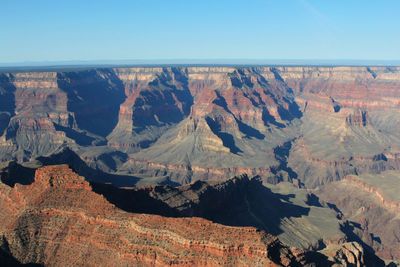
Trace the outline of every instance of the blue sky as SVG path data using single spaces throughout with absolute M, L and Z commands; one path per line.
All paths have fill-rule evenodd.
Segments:
M 394 0 L 225 0 L 97 0 L 0 0 L 0 63 L 30 61 L 88 60 L 181 59 L 347 59 L 400 60 L 400 1 Z

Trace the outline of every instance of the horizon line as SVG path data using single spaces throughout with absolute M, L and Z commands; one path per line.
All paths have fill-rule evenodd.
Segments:
M 297 59 L 271 58 L 260 59 L 248 58 L 209 58 L 204 59 L 194 58 L 169 58 L 165 59 L 79 59 L 67 60 L 69 59 L 61 60 L 32 60 L 8 62 L 0 62 L 0 67 L 25 66 L 29 67 L 32 66 L 43 66 L 66 65 L 97 64 L 244 64 L 280 64 L 278 63 L 291 64 L 305 63 L 312 64 L 322 64 L 326 63 L 331 64 L 357 64 L 361 63 L 368 64 L 375 64 L 379 63 L 384 64 L 390 63 L 395 64 L 400 64 L 400 59 L 345 59 L 347 58 L 339 59 L 327 59 L 322 58 L 312 59 L 305 58 Z
M 255 59 L 164 59 L 160 60 L 75 60 L 53 61 L 30 61 L 10 63 L 0 63 L 0 73 L 11 72 L 60 71 L 83 70 L 101 68 L 118 68 L 141 67 L 166 67 L 170 66 L 189 67 L 194 67 L 198 66 L 203 67 L 256 67 L 279 67 L 277 66 L 300 67 L 400 67 L 400 60 L 366 60 L 334 59 Z

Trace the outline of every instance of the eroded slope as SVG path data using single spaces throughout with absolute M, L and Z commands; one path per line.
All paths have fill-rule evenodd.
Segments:
M 190 265 L 205 266 L 228 265 L 255 266 L 300 266 L 309 261 L 303 251 L 285 246 L 275 237 L 253 227 L 238 227 L 226 226 L 200 218 L 169 218 L 156 215 L 128 213 L 109 203 L 103 196 L 93 192 L 91 185 L 65 165 L 41 167 L 36 170 L 35 181 L 29 185 L 15 184 L 14 188 L 0 183 L 0 201 L 3 208 L 0 213 L 3 222 L 0 227 L 2 250 L 10 254 L 22 263 L 39 263 L 48 266 L 80 266 L 94 265 L 98 266 L 123 265 L 177 265 L 181 266 Z M 363 255 L 362 251 L 359 257 L 361 262 Z

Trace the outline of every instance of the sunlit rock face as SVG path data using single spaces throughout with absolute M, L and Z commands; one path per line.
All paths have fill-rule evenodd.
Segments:
M 251 178 L 257 176 L 257 180 L 274 194 L 282 195 L 276 206 L 286 208 L 286 202 L 296 204 L 301 212 L 282 217 L 274 224 L 266 219 L 265 209 L 271 211 L 267 205 L 252 214 L 258 214 L 246 227 L 254 227 L 279 237 L 286 244 L 312 250 L 327 248 L 325 253 L 332 262 L 353 263 L 364 252 L 353 242 L 357 242 L 369 253 L 376 253 L 387 261 L 399 259 L 399 245 L 398 200 L 390 198 L 393 193 L 389 189 L 398 188 L 395 178 L 400 168 L 400 67 L 188 67 L 107 68 L 76 70 L 0 73 L 0 160 L 7 170 L 1 174 L 5 192 L 12 194 L 13 202 L 7 202 L 11 214 L 21 214 L 18 205 L 29 205 L 22 190 L 33 196 L 38 189 L 56 192 L 62 183 L 52 185 L 39 179 L 33 183 L 32 172 L 40 166 L 66 163 L 75 171 L 92 182 L 113 184 L 118 187 L 149 186 L 188 186 L 185 190 L 193 191 L 193 185 L 208 188 L 203 182 L 218 181 L 223 184 L 226 179 L 244 174 L 251 180 L 245 190 L 233 191 L 243 205 L 247 201 L 258 203 L 257 197 L 264 196 Z M 232 225 L 227 222 L 228 215 L 218 219 L 213 214 L 225 214 L 220 210 L 205 214 L 202 210 L 206 202 L 183 198 L 196 205 L 198 209 L 186 209 L 184 204 L 175 216 L 200 216 L 213 221 L 208 227 L 215 227 L 214 222 Z M 17 241 L 14 256 L 21 262 L 45 262 L 36 258 L 38 254 L 20 254 L 25 241 Z M 68 190 L 94 193 L 88 184 L 77 182 L 66 186 Z M 215 196 L 207 191 L 203 197 L 217 203 L 224 203 L 218 195 L 228 196 L 230 191 L 218 190 Z M 24 222 L 45 225 L 36 216 L 32 221 L 21 219 L 16 224 Z M 167 187 L 165 195 L 156 193 L 161 200 L 175 192 Z M 63 205 L 71 199 L 67 196 L 64 202 L 54 197 L 54 205 Z M 113 205 L 105 201 L 104 209 L 116 211 Z M 46 199 L 38 199 L 32 206 L 48 203 Z M 142 261 L 154 263 L 154 257 L 147 255 Z M 24 236 L 34 236 L 37 231 L 29 230 Z M 40 246 L 30 244 L 35 251 L 42 251 Z M 379 218 L 386 218 L 387 222 L 383 228 Z M 240 193 L 247 192 L 250 197 L 245 199 Z M 12 229 L 32 228 L 24 225 Z M 12 176 L 22 170 L 23 176 Z M 290 255 L 300 261 L 292 250 Z M 221 249 L 215 255 L 225 255 Z M 247 207 L 238 205 L 245 213 Z M 14 241 L 16 234 L 7 238 Z M 201 264 L 197 258 L 191 262 Z M 257 231 L 252 238 L 259 238 Z
M 170 193 L 175 189 L 168 187 L 146 187 L 124 192 L 109 185 L 91 185 L 82 177 L 75 173 L 66 165 L 54 165 L 40 168 L 36 170 L 33 181 L 26 185 L 16 184 L 12 187 L 0 182 L 0 203 L 2 204 L 0 234 L 1 261 L 7 256 L 8 262 L 39 264 L 46 266 L 163 266 L 167 265 L 188 266 L 215 266 L 224 265 L 247 266 L 315 266 L 315 264 L 330 264 L 336 261 L 318 257 L 319 253 L 309 252 L 284 245 L 277 237 L 251 226 L 220 224 L 202 218 L 189 216 L 190 206 L 178 207 L 183 198 L 192 199 L 193 203 L 200 203 L 196 197 L 205 188 L 224 202 L 223 192 L 242 190 L 251 182 L 246 177 L 238 178 L 225 183 L 212 185 L 196 184 L 176 189 L 179 193 L 173 197 Z M 171 204 L 169 208 L 186 214 L 180 218 L 154 215 L 158 213 L 166 213 L 156 201 Z M 362 248 L 359 248 L 356 258 L 343 258 L 351 263 L 361 263 L 364 257 Z M 141 203 L 127 206 L 128 198 L 121 198 L 121 193 L 132 196 Z M 199 205 L 197 209 L 203 212 L 213 211 L 212 207 Z M 336 244 L 335 250 L 340 250 L 345 244 Z M 162 198 L 169 194 L 168 201 Z M 125 211 L 128 206 L 132 211 Z
M 0 78 L 0 142 L 1 160 L 29 161 L 39 156 L 48 156 L 68 146 L 91 166 L 105 172 L 117 172 L 138 177 L 144 183 L 170 182 L 184 184 L 194 180 L 221 179 L 240 174 L 259 175 L 269 182 L 289 181 L 309 187 L 315 187 L 334 180 L 339 180 L 350 174 L 377 173 L 387 169 L 399 169 L 399 103 L 400 69 L 396 67 L 162 67 L 156 68 L 107 68 L 59 72 L 37 72 L 1 73 Z

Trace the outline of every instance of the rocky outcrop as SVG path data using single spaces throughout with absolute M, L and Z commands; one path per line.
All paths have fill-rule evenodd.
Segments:
M 343 244 L 339 246 L 329 246 L 323 250 L 324 255 L 328 256 L 335 264 L 332 266 L 352 266 L 357 267 L 366 266 L 365 259 L 364 261 L 365 253 L 363 247 L 359 244 L 355 242 L 349 242 Z M 368 265 L 372 265 L 374 264 L 366 264 Z
M 126 100 L 121 105 L 118 122 L 115 128 L 108 138 L 110 146 L 126 151 L 136 151 L 141 148 L 146 148 L 162 134 L 153 128 L 166 129 L 168 125 L 178 123 L 189 114 L 193 99 L 188 87 L 188 83 L 187 70 L 179 68 L 172 68 L 144 69 L 115 69 L 116 74 L 123 83 L 125 88 Z M 147 132 L 149 126 L 153 129 Z
M 398 85 L 399 69 L 395 67 L 242 67 L 185 67 L 139 68 L 108 68 L 63 72 L 35 72 L 3 73 L 0 78 L 0 103 L 8 103 L 0 107 L 0 149 L 3 161 L 12 160 L 27 161 L 38 156 L 50 155 L 65 145 L 76 151 L 91 164 L 105 171 L 122 172 L 138 176 L 167 176 L 175 183 L 183 184 L 198 179 L 206 180 L 216 175 L 222 178 L 243 173 L 251 175 L 260 175 L 271 182 L 300 180 L 300 184 L 312 187 L 367 170 L 371 172 L 379 172 L 385 169 L 399 167 L 399 160 L 389 160 L 370 163 L 369 159 L 380 153 L 395 155 L 400 153 L 396 134 L 400 129 L 395 128 L 399 104 Z M 279 161 L 274 149 L 287 142 L 292 142 L 286 165 Z M 111 153 L 127 154 L 115 165 L 113 160 L 106 160 Z M 329 153 L 324 153 L 325 145 L 336 148 Z M 299 154 L 307 155 L 306 160 L 302 160 Z M 309 169 L 313 175 L 307 175 Z
M 346 118 L 346 123 L 351 126 L 360 126 L 365 127 L 366 125 L 370 123 L 370 119 L 368 115 L 367 111 L 358 111 L 357 113 L 348 115 Z
M 388 261 L 397 260 L 400 256 L 399 252 L 400 241 L 398 237 L 400 233 L 400 221 L 398 217 L 399 212 L 398 203 L 398 174 L 394 171 L 386 171 L 378 175 L 363 175 L 357 176 L 353 175 L 347 176 L 344 180 L 328 184 L 322 188 L 315 192 L 322 200 L 334 205 L 349 222 L 344 225 L 344 231 L 353 235 L 352 240 L 363 242 L 368 247 L 369 251 L 375 251 L 378 256 Z
M 156 184 L 183 185 L 198 180 L 206 181 L 246 174 L 250 177 L 259 175 L 261 180 L 274 184 L 287 181 L 299 187 L 316 188 L 340 180 L 349 175 L 380 174 L 386 170 L 400 170 L 400 114 L 399 67 L 208 67 L 175 66 L 151 68 L 105 68 L 70 71 L 45 71 L 6 73 L 0 73 L 0 161 L 33 162 L 36 157 L 41 164 L 73 162 L 73 168 L 93 180 L 121 186 Z M 11 179 L 7 171 L 2 174 L 2 179 L 11 186 L 19 182 L 28 184 L 31 180 Z M 367 243 L 376 250 L 387 252 L 375 241 Z M 382 207 L 374 205 L 369 217 L 380 212 Z M 71 151 L 70 155 L 59 151 Z M 352 209 L 359 210 L 356 206 L 350 205 Z
M 94 191 L 103 194 L 110 202 L 127 211 L 140 213 L 147 212 L 164 216 L 181 217 L 202 217 L 221 224 L 235 226 L 252 226 L 266 231 L 284 240 L 287 244 L 303 249 L 317 249 L 329 244 L 340 244 L 346 240 L 346 236 L 340 230 L 341 221 L 337 219 L 337 214 L 326 206 L 312 204 L 308 200 L 306 190 L 297 188 L 289 183 L 284 183 L 279 186 L 264 186 L 258 176 L 250 179 L 246 175 L 221 182 L 211 181 L 207 182 L 197 181 L 188 185 L 177 187 L 172 187 L 168 185 L 160 186 L 151 186 L 128 189 L 124 188 L 117 189 L 109 185 L 99 184 L 94 184 Z M 322 218 L 318 222 L 313 219 Z M 308 229 L 304 229 L 304 225 L 308 225 Z M 286 195 L 281 193 L 286 191 Z
M 170 218 L 157 215 L 139 214 L 126 212 L 109 203 L 103 196 L 94 192 L 91 185 L 65 165 L 42 167 L 36 170 L 35 181 L 29 185 L 17 184 L 12 188 L 0 183 L 0 201 L 3 208 L 0 213 L 3 222 L 0 227 L 2 250 L 22 263 L 38 263 L 47 266 L 79 266 L 91 264 L 100 266 L 119 265 L 130 265 L 159 266 L 163 265 L 196 266 L 234 265 L 247 266 L 302 266 L 313 263 L 303 251 L 285 246 L 275 237 L 253 227 L 235 227 L 218 224 L 202 218 Z M 192 187 L 199 187 L 194 183 Z M 156 193 L 160 189 L 154 189 Z
M 372 185 L 364 181 L 360 178 L 357 176 L 353 175 L 349 175 L 344 178 L 345 182 L 347 182 L 351 184 L 359 187 L 359 188 L 372 194 L 379 199 L 384 207 L 388 209 L 392 209 L 400 212 L 400 202 L 394 201 L 390 199 L 390 197 L 385 195 L 379 188 Z M 394 187 L 397 184 L 393 184 Z

